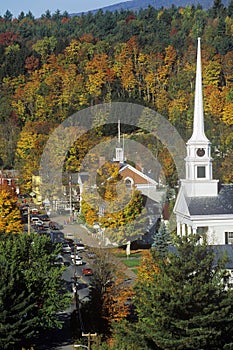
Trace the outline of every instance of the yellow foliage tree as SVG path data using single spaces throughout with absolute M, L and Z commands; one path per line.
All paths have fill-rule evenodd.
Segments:
M 8 186 L 5 186 L 1 189 L 0 194 L 0 233 L 1 235 L 8 234 L 13 234 L 22 233 L 23 231 L 23 224 L 22 226 L 20 211 L 17 205 L 17 197 L 15 193 L 10 189 L 6 187 Z

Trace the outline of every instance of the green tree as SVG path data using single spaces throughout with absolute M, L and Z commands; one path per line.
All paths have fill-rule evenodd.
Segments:
M 11 12 L 8 10 L 7 10 L 4 15 L 5 22 L 6 21 L 12 21 L 13 16 Z
M 0 240 L 0 348 L 11 350 L 18 346 L 28 346 L 32 344 L 33 338 L 43 330 L 61 326 L 61 322 L 56 317 L 57 312 L 64 310 L 68 303 L 69 299 L 65 291 L 61 277 L 64 268 L 55 264 L 60 247 L 54 247 L 47 236 L 30 235 L 22 234 L 8 237 Z
M 52 36 L 53 37 L 45 37 L 41 40 L 38 40 L 32 47 L 36 52 L 40 54 L 42 61 L 45 62 L 49 56 L 50 55 L 54 52 L 57 43 L 57 39 L 56 38 Z
M 165 221 L 162 221 L 159 226 L 158 230 L 155 234 L 153 238 L 153 240 L 152 247 L 155 248 L 156 252 L 158 252 L 160 256 L 166 256 L 168 251 L 169 244 L 171 243 L 171 237 L 169 232 L 164 222 Z
M 232 289 L 227 289 L 224 277 L 225 272 L 224 267 L 226 260 L 224 256 L 217 259 L 213 249 L 204 242 L 200 243 L 200 237 L 196 236 L 179 237 L 174 251 L 168 254 L 168 259 L 161 259 L 157 255 L 157 260 L 159 271 L 158 273 L 154 273 L 154 277 L 149 285 L 137 284 L 135 303 L 138 314 L 138 319 L 137 328 L 143 336 L 150 349 L 182 349 L 186 350 L 190 349 L 231 349 L 233 345 L 232 340 L 233 333 L 232 329 L 233 323 L 232 313 L 233 309 L 232 302 Z

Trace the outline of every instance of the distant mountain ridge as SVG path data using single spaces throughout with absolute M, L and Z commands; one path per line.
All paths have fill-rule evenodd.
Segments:
M 200 4 L 202 8 L 206 10 L 212 7 L 213 5 L 214 0 L 202 0 L 200 3 L 200 0 L 130 0 L 132 1 L 121 2 L 117 4 L 112 5 L 101 8 L 103 12 L 110 11 L 108 12 L 113 12 L 123 10 L 128 10 L 136 12 L 140 10 L 141 9 L 146 9 L 149 5 L 156 8 L 156 9 L 163 8 L 161 7 L 170 8 L 173 4 L 177 7 L 185 7 L 191 5 L 192 5 L 196 6 Z M 224 6 L 228 6 L 228 0 L 221 0 L 224 5 Z M 100 8 L 95 10 L 89 11 L 88 12 L 95 14 Z M 73 13 L 70 15 L 81 15 L 81 13 Z

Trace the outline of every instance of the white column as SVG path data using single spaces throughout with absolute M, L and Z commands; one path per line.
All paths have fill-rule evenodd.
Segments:
M 181 227 L 180 222 L 177 221 L 177 235 L 180 236 L 181 234 Z
M 197 228 L 195 227 L 193 227 L 193 234 L 196 234 L 197 232 Z
M 192 229 L 190 225 L 188 225 L 188 235 L 191 235 L 192 231 Z
M 185 228 L 186 226 L 183 222 L 182 227 L 182 236 L 185 236 L 186 231 Z

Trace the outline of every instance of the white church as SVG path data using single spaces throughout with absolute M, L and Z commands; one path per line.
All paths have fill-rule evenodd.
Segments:
M 201 49 L 200 38 L 198 38 L 197 61 L 196 74 L 195 97 L 193 128 L 193 132 L 191 137 L 187 143 L 187 155 L 185 159 L 186 172 L 185 179 L 180 179 L 180 187 L 174 210 L 177 222 L 177 234 L 182 235 L 194 233 L 207 233 L 208 245 L 225 246 L 228 250 L 233 247 L 228 245 L 233 244 L 233 185 L 225 185 L 219 184 L 219 181 L 213 179 L 212 169 L 211 144 L 205 135 L 204 122 L 202 83 L 201 54 Z

